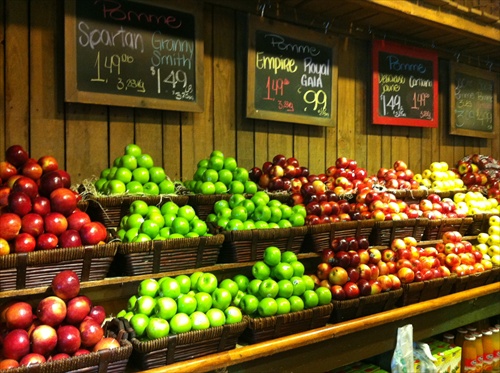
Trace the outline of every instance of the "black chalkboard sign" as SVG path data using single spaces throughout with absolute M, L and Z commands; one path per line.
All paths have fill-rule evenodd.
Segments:
M 438 59 L 437 52 L 406 46 L 383 40 L 375 40 L 373 44 L 373 70 L 372 74 L 373 94 L 372 99 L 373 123 L 378 124 L 408 126 L 437 127 L 438 123 Z
M 156 2 L 140 0 L 65 0 L 65 29 L 66 101 L 74 102 L 193 111 L 203 111 L 203 43 L 201 33 L 201 11 L 194 2 L 182 1 L 182 9 L 161 6 Z
M 488 138 L 495 138 L 499 122 L 498 97 L 498 79 L 497 74 L 477 68 L 453 62 L 450 69 L 451 81 L 450 89 L 451 125 L 450 134 Z
M 247 116 L 252 118 L 291 122 L 306 124 L 330 126 L 335 125 L 336 111 L 337 72 L 336 59 L 336 40 L 330 36 L 287 24 L 271 21 L 260 17 L 250 17 L 249 26 Z

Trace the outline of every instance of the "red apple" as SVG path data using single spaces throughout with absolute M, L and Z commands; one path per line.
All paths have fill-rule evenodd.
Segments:
M 362 296 L 366 296 L 371 295 L 372 289 L 370 282 L 366 279 L 359 279 L 356 284 L 359 290 L 359 295 Z
M 382 289 L 382 291 L 387 291 L 391 290 L 393 286 L 393 282 L 391 277 L 388 275 L 382 275 L 377 278 L 377 279 Z
M 83 245 L 96 245 L 105 242 L 107 238 L 107 231 L 105 226 L 100 222 L 96 221 L 92 221 L 83 225 L 80 230 L 80 234 L 82 241 Z
M 0 215 L 0 237 L 8 241 L 9 241 L 16 237 L 19 233 L 22 226 L 22 221 L 20 216 L 14 213 L 4 213 Z
M 359 278 L 362 279 L 370 280 L 371 276 L 371 271 L 370 267 L 366 264 L 361 263 L 356 267 L 359 274 Z
M 38 194 L 38 186 L 34 180 L 26 176 L 19 176 L 15 181 L 12 186 L 12 191 L 15 192 L 24 192 L 31 199 L 35 198 Z
M 8 147 L 6 151 L 5 152 L 5 159 L 10 163 L 16 167 L 20 167 L 21 166 L 29 159 L 29 155 L 27 151 L 20 145 L 13 145 L 9 147 Z
M 59 360 L 66 359 L 72 357 L 69 354 L 65 353 L 58 353 L 54 355 L 50 357 L 49 357 L 48 361 Z
M 65 322 L 69 324 L 75 325 L 79 324 L 88 316 L 90 311 L 92 307 L 92 302 L 88 297 L 83 295 L 79 295 L 67 301 L 67 310 Z
M 46 358 L 42 355 L 37 353 L 29 353 L 23 357 L 19 362 L 20 367 L 21 366 L 26 366 L 30 367 L 35 365 L 37 364 L 41 364 L 46 362 Z
M 356 283 L 350 281 L 345 284 L 344 284 L 343 288 L 345 292 L 346 296 L 346 298 L 351 299 L 359 297 L 360 293 L 359 287 L 358 287 Z
M 334 285 L 332 286 L 331 286 L 330 290 L 332 294 L 332 299 L 337 300 L 342 300 L 346 299 L 346 294 L 342 286 L 338 285 Z
M 4 337 L 3 342 L 3 357 L 9 359 L 13 359 L 19 361 L 26 355 L 30 352 L 30 341 L 29 336 L 27 331 L 22 329 L 16 329 L 11 331 Z
M 53 293 L 58 297 L 62 299 L 67 301 L 75 297 L 79 294 L 80 290 L 80 280 L 78 276 L 74 271 L 70 270 L 64 270 L 55 275 L 52 281 L 51 286 Z
M 9 330 L 20 329 L 27 329 L 33 322 L 33 314 L 31 305 L 26 302 L 19 301 L 11 305 L 6 309 L 4 318 L 5 318 L 6 325 Z
M 392 290 L 396 290 L 400 288 L 402 284 L 401 281 L 397 275 L 393 274 L 389 274 L 388 277 L 391 279 L 392 283 Z
M 42 233 L 37 237 L 36 250 L 48 250 L 55 249 L 58 245 L 58 238 L 55 234 L 51 233 Z
M 40 354 L 46 356 L 50 355 L 55 348 L 57 344 L 57 334 L 56 330 L 52 327 L 48 325 L 43 324 L 35 327 L 31 334 L 32 352 Z
M 348 280 L 348 274 L 346 270 L 342 267 L 338 266 L 336 266 L 331 269 L 329 273 L 328 278 L 330 285 L 344 285 Z
M 83 348 L 84 347 L 90 348 L 92 347 L 103 338 L 104 334 L 103 328 L 92 318 L 88 318 L 81 322 L 79 329 Z
M 80 332 L 78 328 L 72 325 L 61 325 L 57 330 L 57 334 L 58 340 L 57 347 L 58 351 L 71 355 L 75 353 L 79 349 L 81 345 L 81 339 Z
M 283 155 L 282 154 L 278 154 L 274 156 L 272 161 L 273 165 L 277 165 L 284 166 L 286 162 L 287 158 Z
M 12 164 L 10 162 L 4 161 L 0 161 L 0 179 L 5 181 L 9 179 L 10 177 L 18 174 L 17 168 Z
M 50 211 L 51 213 L 50 206 L 50 200 L 46 197 L 45 197 L 38 195 L 33 199 L 32 206 L 32 212 L 38 214 L 42 216 L 46 216 Z
M 65 188 L 59 188 L 51 192 L 49 199 L 50 199 L 51 211 L 60 213 L 67 217 L 74 212 L 77 207 L 77 199 L 75 193 L 69 189 Z
M 32 202 L 30 197 L 26 193 L 19 191 L 11 191 L 8 198 L 8 204 L 10 212 L 18 215 L 21 217 L 31 212 L 32 208 Z
M 111 349 L 120 348 L 120 344 L 115 338 L 109 337 L 104 337 L 95 345 L 92 351 L 95 352 L 106 349 Z
M 36 213 L 28 213 L 22 217 L 21 222 L 21 232 L 28 233 L 34 237 L 38 237 L 44 230 L 44 221 L 42 216 Z
M 321 280 L 328 279 L 329 274 L 332 268 L 332 267 L 330 264 L 326 263 L 321 263 L 319 264 L 318 264 L 316 273 L 319 279 Z
M 63 322 L 66 317 L 67 309 L 66 305 L 63 299 L 62 299 L 57 296 L 49 296 L 42 299 L 38 304 L 36 313 L 38 318 L 42 323 L 50 326 L 55 327 L 59 325 Z
M 22 166 L 21 170 L 21 174 L 33 180 L 37 180 L 41 177 L 43 173 L 43 169 L 42 168 L 37 162 L 33 161 L 28 161 Z
M 106 317 L 106 312 L 104 307 L 100 305 L 96 305 L 91 308 L 91 309 L 89 313 L 89 317 L 93 318 L 99 325 L 102 325 Z M 316 275 L 312 274 L 311 277 L 318 279 Z
M 72 356 L 76 356 L 85 355 L 90 353 L 90 350 L 83 348 L 81 348 L 77 350 Z
M 405 284 L 413 282 L 415 278 L 415 274 L 412 269 L 411 269 L 407 267 L 402 267 L 398 270 L 397 274 L 397 278 L 398 276 L 402 284 Z
M 49 155 L 45 155 L 45 156 L 40 157 L 37 162 L 42 168 L 43 172 L 46 173 L 52 171 L 58 170 L 59 166 L 57 161 L 55 157 Z
M 82 242 L 79 232 L 73 229 L 67 229 L 67 230 L 61 233 L 58 239 L 59 245 L 61 247 L 67 248 L 74 247 L 79 247 L 83 245 Z
M 58 236 L 64 232 L 68 228 L 68 223 L 66 217 L 62 214 L 58 212 L 51 212 L 45 216 L 44 221 L 44 228 L 45 232 L 54 234 Z
M 35 251 L 35 250 L 37 243 L 36 238 L 31 235 L 32 234 L 26 233 L 20 233 L 15 237 L 13 246 L 14 248 L 14 252 L 17 253 L 26 253 Z
M 51 171 L 44 173 L 40 179 L 39 191 L 40 195 L 45 197 L 49 197 L 52 191 L 56 190 L 56 189 L 64 187 L 64 183 L 63 179 L 59 170 L 54 170 L 56 171 Z
M 2 371 L 17 368 L 19 367 L 19 363 L 17 360 L 11 359 L 2 359 L 4 360 L 0 360 L 0 370 Z

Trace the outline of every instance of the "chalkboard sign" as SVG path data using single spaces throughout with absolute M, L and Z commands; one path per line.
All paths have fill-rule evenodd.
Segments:
M 98 104 L 192 111 L 203 111 L 203 42 L 201 34 L 201 11 L 195 2 L 182 1 L 182 9 L 174 7 L 164 7 L 158 2 L 139 0 L 65 0 L 65 33 L 66 101 Z
M 247 79 L 248 86 L 247 97 L 247 116 L 251 118 L 307 124 L 329 126 L 334 126 L 336 117 L 337 89 L 336 39 L 324 34 L 282 23 L 270 21 L 264 18 L 251 16 L 249 22 L 248 72 Z
M 491 72 L 465 65 L 452 62 L 450 70 L 450 79 L 451 83 L 450 87 L 451 127 L 450 134 L 487 138 L 496 138 L 499 123 L 498 88 L 498 78 L 496 74 Z
M 408 126 L 438 127 L 438 58 L 437 53 L 428 50 L 406 46 L 383 40 L 375 40 L 373 44 L 372 54 L 373 66 L 372 78 L 373 92 L 372 101 L 373 123 L 378 124 Z

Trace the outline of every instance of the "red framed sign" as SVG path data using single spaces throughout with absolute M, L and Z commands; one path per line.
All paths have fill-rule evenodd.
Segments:
M 438 127 L 438 56 L 436 52 L 424 49 L 402 45 L 384 40 L 374 40 L 372 51 L 372 114 L 373 124 L 425 127 Z

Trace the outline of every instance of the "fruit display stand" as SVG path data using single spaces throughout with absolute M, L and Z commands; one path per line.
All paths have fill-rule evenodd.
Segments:
M 452 291 L 454 292 L 458 292 L 467 290 L 481 286 L 494 283 L 500 281 L 500 267 L 493 267 L 492 269 L 481 272 L 458 277 L 454 283 Z
M 405 284 L 402 285 L 403 295 L 398 301 L 397 306 L 404 306 L 421 302 L 432 299 L 435 299 L 450 294 L 453 290 L 458 277 L 455 275 L 450 275 L 452 276 L 438 278 Z
M 413 237 L 418 241 L 422 240 L 425 230 L 429 223 L 429 219 L 423 218 L 419 218 L 415 219 L 411 219 L 394 221 L 377 221 L 369 237 L 369 240 L 372 245 L 389 245 L 396 238 Z
M 118 244 L 114 242 L 110 243 L 90 246 L 69 248 L 63 248 L 57 249 L 5 255 L 0 257 L 0 291 L 38 287 L 50 285 L 55 272 L 65 269 L 70 269 L 76 272 L 82 281 L 88 281 L 101 280 L 105 278 L 117 252 Z
M 116 256 L 111 269 L 114 275 L 125 276 L 132 276 L 165 272 L 169 271 L 203 267 L 214 265 L 217 262 L 222 244 L 225 236 L 221 234 L 217 234 L 212 236 L 208 236 L 159 240 L 131 243 L 120 243 L 118 247 Z
M 422 239 L 427 241 L 439 239 L 445 231 L 457 231 L 464 236 L 473 222 L 473 217 L 466 217 L 464 218 L 456 218 L 430 219 L 427 225 L 423 235 Z

